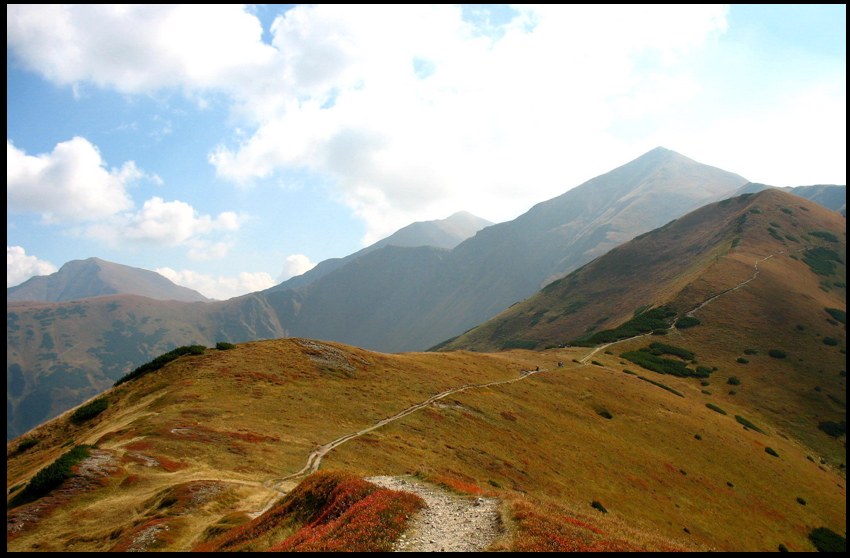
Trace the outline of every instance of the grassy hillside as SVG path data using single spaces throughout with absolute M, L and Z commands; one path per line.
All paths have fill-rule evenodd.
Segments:
M 842 424 L 846 416 L 846 326 L 841 320 L 846 309 L 845 218 L 814 203 L 774 189 L 707 206 L 616 249 L 486 323 L 443 345 L 442 349 L 496 350 L 513 346 L 541 348 L 570 344 L 590 344 L 604 331 L 613 330 L 651 308 L 668 307 L 680 318 L 711 298 L 710 302 L 691 313 L 699 325 L 656 332 L 668 334 L 654 339 L 672 343 L 695 353 L 699 365 L 715 368 L 703 387 L 721 401 L 743 401 L 835 464 L 844 463 L 843 437 L 828 435 L 820 423 Z M 616 355 L 648 347 L 650 340 L 641 339 L 607 348 Z M 737 387 L 725 384 L 733 376 L 741 381 Z M 784 359 L 770 356 L 771 349 L 785 354 Z
M 361 476 L 411 474 L 467 494 L 491 494 L 501 498 L 505 537 L 501 549 L 662 549 L 774 550 L 781 544 L 792 550 L 813 550 L 807 533 L 820 526 L 842 533 L 847 515 L 844 476 L 748 405 L 744 398 L 712 399 L 695 380 L 642 373 L 656 384 L 626 372 L 619 356 L 601 351 L 582 365 L 592 348 L 568 348 L 541 352 L 380 354 L 338 344 L 299 339 L 244 343 L 231 350 L 208 349 L 201 355 L 185 355 L 158 370 L 106 392 L 106 409 L 78 421 L 65 414 L 7 445 L 7 493 L 13 499 L 37 473 L 75 446 L 88 445 L 90 456 L 71 469 L 77 475 L 34 502 L 7 510 L 8 550 L 188 550 L 218 540 L 230 540 L 254 518 L 286 504 L 278 490 L 291 491 L 304 477 L 280 480 L 304 468 L 308 454 L 317 446 L 361 430 L 450 388 L 514 379 L 511 383 L 475 388 L 449 395 L 331 450 L 320 467 Z M 269 546 L 283 544 L 298 526 L 272 522 L 263 528 Z M 727 412 L 725 416 L 705 406 L 713 400 Z M 736 414 L 764 432 L 743 427 Z

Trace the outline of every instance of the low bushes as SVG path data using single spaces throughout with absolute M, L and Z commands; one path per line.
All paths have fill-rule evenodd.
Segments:
M 846 538 L 825 527 L 820 527 L 815 529 L 809 534 L 809 538 L 819 552 L 827 552 L 846 553 Z
M 783 350 L 777 349 L 771 349 L 767 352 L 772 358 L 783 359 L 787 357 L 787 355 Z
M 88 457 L 90 446 L 80 444 L 64 454 L 51 464 L 39 471 L 27 484 L 22 491 L 9 502 L 9 507 L 15 507 L 38 499 L 59 486 L 68 478 L 73 476 L 71 468 Z
M 755 425 L 747 419 L 739 415 L 735 415 L 735 420 L 747 428 L 751 429 L 762 434 L 766 434 L 764 431 Z
M 78 408 L 71 416 L 69 420 L 78 425 L 95 417 L 105 411 L 108 406 L 108 401 L 104 396 Z
M 723 415 L 727 415 L 727 412 L 718 406 L 714 404 L 710 403 L 706 403 L 706 407 L 718 413 Z
M 170 362 L 184 355 L 200 355 L 204 353 L 205 347 L 201 345 L 191 345 L 178 347 L 138 367 L 115 382 L 115 387 L 128 381 L 134 380 L 142 376 L 160 369 Z

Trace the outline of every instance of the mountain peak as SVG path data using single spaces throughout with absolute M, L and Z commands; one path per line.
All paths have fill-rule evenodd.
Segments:
M 33 277 L 21 284 L 7 289 L 7 301 L 36 301 L 57 302 L 117 294 L 133 294 L 161 300 L 177 300 L 189 302 L 207 301 L 208 299 L 196 291 L 175 284 L 156 272 L 111 262 L 95 257 L 85 259 L 66 262 L 57 272 L 50 275 Z

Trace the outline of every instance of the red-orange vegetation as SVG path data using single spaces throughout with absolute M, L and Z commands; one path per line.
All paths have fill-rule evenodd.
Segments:
M 415 495 L 383 489 L 349 473 L 330 471 L 320 471 L 309 476 L 267 512 L 248 523 L 232 529 L 211 541 L 197 546 L 192 550 L 206 552 L 214 551 L 261 550 L 271 549 L 278 550 L 350 550 L 373 551 L 388 550 L 406 526 L 408 518 L 425 504 Z
M 618 536 L 612 535 L 594 525 L 588 520 L 581 520 L 550 509 L 545 509 L 524 500 L 514 500 L 511 506 L 511 512 L 516 528 L 511 550 L 518 552 L 621 552 L 655 550 L 672 551 L 677 549 L 666 545 L 662 548 L 645 548 Z
M 457 492 L 474 495 L 479 495 L 484 494 L 484 490 L 472 482 L 449 475 L 439 475 L 434 478 L 435 481 Z

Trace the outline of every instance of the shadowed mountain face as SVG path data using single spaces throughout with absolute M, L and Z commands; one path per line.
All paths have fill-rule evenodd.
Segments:
M 175 284 L 160 274 L 150 271 L 114 263 L 95 258 L 67 262 L 58 272 L 50 275 L 33 277 L 21 284 L 7 289 L 7 301 L 29 301 L 58 302 L 118 294 L 132 294 L 160 300 L 174 300 L 188 302 L 207 301 L 208 299 L 196 291 Z
M 446 219 L 414 223 L 403 228 L 386 238 L 343 258 L 335 258 L 322 261 L 309 271 L 268 289 L 264 292 L 269 293 L 306 286 L 353 261 L 369 253 L 387 246 L 408 247 L 417 247 L 426 246 L 445 249 L 451 249 L 472 236 L 478 231 L 494 223 L 463 211 L 455 213 Z

